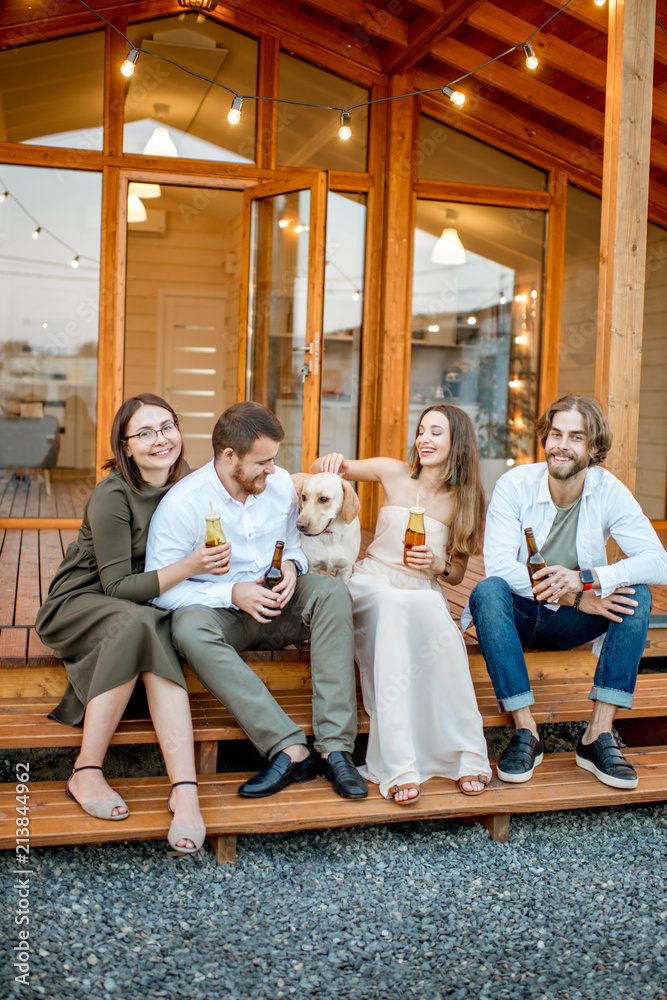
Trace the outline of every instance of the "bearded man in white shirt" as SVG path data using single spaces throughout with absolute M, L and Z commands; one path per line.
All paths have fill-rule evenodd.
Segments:
M 270 760 L 268 765 L 241 786 L 238 793 L 249 798 L 274 794 L 289 783 L 312 780 L 321 769 L 339 795 L 349 798 L 365 798 L 368 785 L 358 773 L 351 758 L 357 727 L 351 600 L 347 587 L 329 576 L 305 575 L 307 565 L 296 526 L 298 512 L 296 493 L 289 473 L 273 464 L 285 432 L 274 415 L 259 403 L 243 402 L 231 406 L 220 417 L 212 433 L 214 459 L 176 484 L 161 501 L 151 521 L 146 554 L 146 571 L 162 568 L 188 555 L 205 541 L 205 516 L 212 506 L 220 515 L 227 542 L 221 549 L 217 572 L 192 578 L 162 593 L 154 603 L 172 610 L 173 644 L 205 686 L 228 708 L 259 751 Z M 239 655 L 245 649 L 276 649 L 310 639 L 315 745 L 322 762 L 307 747 L 305 734 L 286 714 L 257 675 Z M 278 539 L 284 541 L 282 581 L 271 590 L 262 585 Z
M 487 577 L 472 590 L 469 608 L 501 711 L 511 712 L 517 730 L 499 760 L 497 772 L 501 780 L 518 783 L 529 780 L 543 758 L 544 746 L 529 706 L 534 702 L 521 646 L 563 651 L 596 640 L 593 650 L 600 653 L 590 698 L 594 702 L 590 723 L 577 744 L 576 763 L 613 788 L 636 788 L 637 772 L 619 751 L 611 730 L 618 707 L 631 708 L 639 663 L 645 645 L 652 599 L 647 584 L 667 584 L 667 555 L 649 521 L 628 489 L 601 465 L 612 444 L 611 428 L 599 403 L 594 398 L 569 394 L 551 404 L 537 424 L 536 432 L 545 452 L 546 463 L 518 466 L 503 475 L 495 485 L 486 520 L 484 554 Z M 532 589 L 527 570 L 525 528 L 532 528 L 547 567 L 535 574 Z M 627 558 L 607 566 L 605 543 L 612 536 Z

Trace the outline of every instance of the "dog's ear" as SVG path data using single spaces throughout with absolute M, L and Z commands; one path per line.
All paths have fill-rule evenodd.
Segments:
M 341 480 L 344 495 L 342 513 L 345 522 L 349 524 L 358 516 L 360 509 L 360 502 L 356 492 L 348 482 Z
M 304 484 L 307 479 L 311 478 L 311 474 L 301 472 L 292 475 L 291 477 L 295 487 L 299 505 L 299 510 L 301 510 L 301 492 Z

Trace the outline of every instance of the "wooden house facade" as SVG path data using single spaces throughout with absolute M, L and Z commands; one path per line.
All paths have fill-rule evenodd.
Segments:
M 627 481 L 654 522 L 667 518 L 667 49 L 666 0 L 598 5 L 592 0 L 313 0 L 217 0 L 4 0 L 0 8 L 0 425 L 0 527 L 74 527 L 106 457 L 113 414 L 124 396 L 148 390 L 168 398 L 179 414 L 192 467 L 209 460 L 211 427 L 220 411 L 239 398 L 259 399 L 276 412 L 287 432 L 280 459 L 291 471 L 308 467 L 318 452 L 403 456 L 422 408 L 439 400 L 462 406 L 476 423 L 486 489 L 512 464 L 537 459 L 533 424 L 542 405 L 563 391 L 595 392 L 608 407 L 617 439 L 609 467 Z M 378 498 L 361 484 L 364 526 L 371 527 Z M 130 54 L 133 73 L 120 71 Z

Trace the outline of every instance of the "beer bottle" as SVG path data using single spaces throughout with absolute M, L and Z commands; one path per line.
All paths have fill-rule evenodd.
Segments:
M 528 548 L 528 557 L 526 562 L 531 585 L 539 584 L 542 580 L 535 581 L 533 575 L 540 570 L 546 568 L 546 561 L 538 549 L 536 543 L 532 528 L 526 528 L 524 531 Z M 546 598 L 534 595 L 535 599 L 540 603 L 544 602 Z
M 409 520 L 405 534 L 404 547 L 404 564 L 408 566 L 407 557 L 407 553 L 412 547 L 425 544 L 424 508 L 416 506 L 409 509 Z
M 271 565 L 265 575 L 263 583 L 265 588 L 272 589 L 283 580 L 283 576 L 281 567 L 284 545 L 284 541 L 277 541 L 276 544 Z

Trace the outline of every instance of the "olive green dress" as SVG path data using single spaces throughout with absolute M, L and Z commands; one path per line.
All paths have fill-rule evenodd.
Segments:
M 69 682 L 62 700 L 49 717 L 72 726 L 81 724 L 87 703 L 94 697 L 134 679 L 143 671 L 149 671 L 186 687 L 179 659 L 171 643 L 170 612 L 147 604 L 160 593 L 157 571 L 144 572 L 145 550 L 150 520 L 159 502 L 171 486 L 155 487 L 145 484 L 140 493 L 133 492 L 120 473 L 115 469 L 98 484 L 85 507 L 82 524 L 77 540 L 71 544 L 51 583 L 47 597 L 37 616 L 36 630 L 41 640 L 65 661 Z

